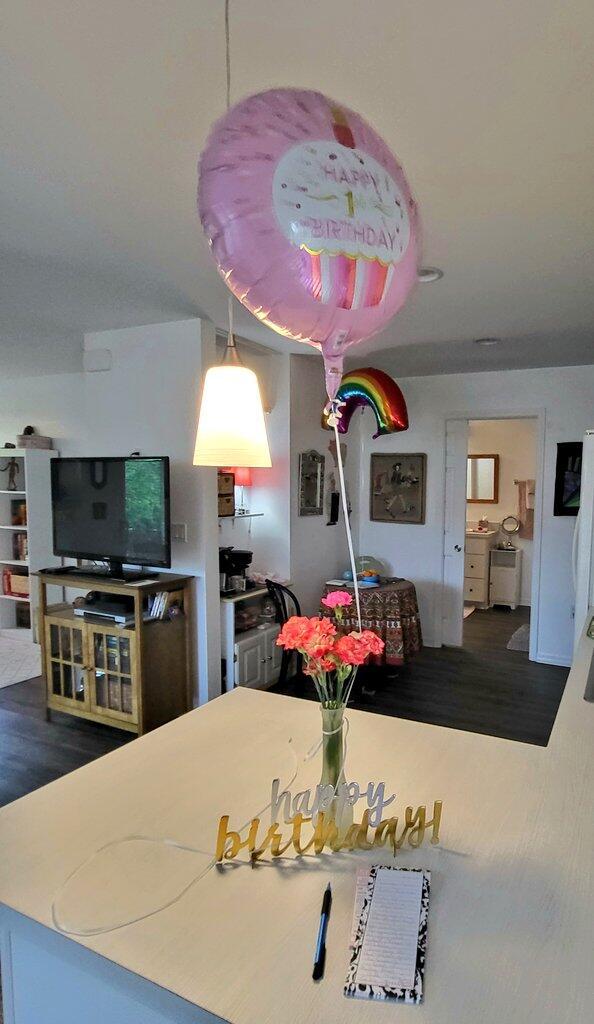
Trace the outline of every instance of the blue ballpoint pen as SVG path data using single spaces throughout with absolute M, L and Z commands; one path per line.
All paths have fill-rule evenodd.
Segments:
M 323 977 L 326 951 L 325 941 L 332 900 L 331 886 L 329 882 L 323 898 L 320 918 L 312 976 L 315 981 L 319 980 Z

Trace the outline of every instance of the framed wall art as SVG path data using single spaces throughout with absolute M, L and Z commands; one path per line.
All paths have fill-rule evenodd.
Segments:
M 580 504 L 581 467 L 582 459 L 582 442 L 565 442 L 557 444 L 557 451 L 554 498 L 554 508 L 553 515 L 558 516 L 577 516 Z
M 396 523 L 423 524 L 425 520 L 426 464 L 427 457 L 425 453 L 375 453 L 371 455 L 370 478 L 370 517 L 372 521 Z
M 323 515 L 325 462 L 325 456 L 314 450 L 309 450 L 300 454 L 299 459 L 299 515 Z

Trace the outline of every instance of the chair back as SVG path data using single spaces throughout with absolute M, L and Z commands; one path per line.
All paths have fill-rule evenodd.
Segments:
M 286 623 L 291 614 L 301 615 L 301 610 L 299 602 L 295 594 L 288 588 L 281 584 L 266 578 L 265 583 L 276 609 L 277 615 L 277 621 L 282 625 Z M 294 608 L 294 613 L 289 610 L 291 602 Z

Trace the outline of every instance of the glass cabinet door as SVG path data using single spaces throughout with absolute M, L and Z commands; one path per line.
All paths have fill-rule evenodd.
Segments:
M 80 708 L 89 709 L 89 694 L 85 662 L 84 626 L 75 625 L 63 620 L 47 618 L 46 623 L 46 652 L 48 685 L 51 697 L 57 702 L 74 705 Z
M 120 720 L 127 720 L 136 723 L 138 719 L 136 689 L 134 669 L 134 632 L 112 629 L 88 625 L 91 654 L 91 711 Z

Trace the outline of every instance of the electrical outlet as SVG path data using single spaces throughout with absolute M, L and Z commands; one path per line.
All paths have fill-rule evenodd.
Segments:
M 172 541 L 183 543 L 187 542 L 187 523 L 172 523 L 171 530 L 171 537 Z

